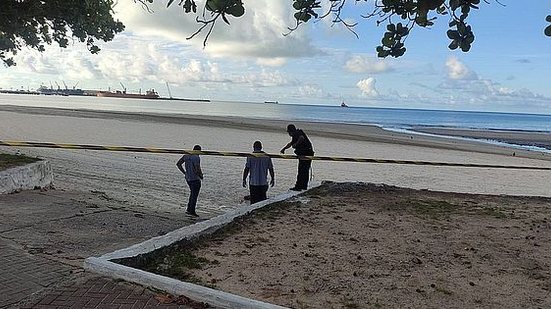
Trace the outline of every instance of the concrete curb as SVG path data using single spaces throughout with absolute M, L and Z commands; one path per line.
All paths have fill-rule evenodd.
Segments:
M 173 295 L 184 295 L 196 301 L 204 302 L 217 308 L 234 308 L 238 309 L 245 308 L 285 309 L 286 307 L 271 304 L 220 291 L 205 287 L 150 273 L 118 264 L 99 258 L 87 258 L 85 264 L 87 270 L 98 273 L 102 275 L 140 284 L 140 285 L 152 287 L 162 290 Z
M 208 220 L 178 229 L 165 235 L 153 238 L 127 248 L 106 254 L 100 257 L 89 257 L 84 262 L 84 268 L 89 271 L 113 278 L 119 279 L 162 290 L 175 295 L 184 295 L 196 301 L 208 303 L 219 308 L 261 308 L 272 309 L 285 307 L 274 305 L 197 285 L 150 273 L 112 262 L 110 260 L 129 258 L 148 253 L 183 240 L 191 240 L 203 235 L 208 235 L 230 223 L 235 219 L 243 216 L 253 211 L 274 203 L 288 199 L 303 192 L 290 191 L 258 203 L 233 210 Z
M 47 161 L 44 160 L 20 166 L 11 168 L 0 172 L 0 194 L 7 194 L 24 190 L 30 190 L 38 188 L 46 188 L 51 186 L 53 182 L 53 175 L 50 163 Z

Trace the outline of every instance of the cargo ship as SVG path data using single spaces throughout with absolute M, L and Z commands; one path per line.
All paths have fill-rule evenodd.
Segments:
M 70 96 L 68 95 L 75 96 L 83 96 L 85 95 L 84 90 L 77 88 L 69 89 L 67 88 L 63 89 L 60 88 L 56 89 L 51 88 L 53 87 L 48 88 L 45 86 L 40 86 L 37 90 L 40 94 L 47 95 L 51 95 Z
M 122 91 L 98 91 L 95 96 L 102 97 L 108 97 L 123 98 L 144 99 L 158 99 L 159 97 L 158 93 L 153 89 L 149 89 L 151 90 L 147 90 L 145 94 L 139 93 L 127 93 L 126 90 Z

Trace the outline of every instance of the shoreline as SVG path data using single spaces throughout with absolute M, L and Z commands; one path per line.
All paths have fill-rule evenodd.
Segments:
M 513 156 L 551 161 L 551 153 L 494 144 L 476 139 L 492 139 L 501 140 L 508 144 L 516 144 L 512 141 L 528 146 L 532 143 L 537 142 L 545 148 L 551 149 L 551 134 L 528 131 L 519 131 L 475 130 L 418 126 L 412 128 L 412 132 L 399 132 L 385 129 L 377 125 L 361 124 L 330 123 L 326 122 L 296 121 L 228 116 L 206 116 L 182 114 L 144 113 L 96 110 L 90 109 L 76 109 L 41 107 L 34 107 L 11 105 L 0 105 L 0 112 L 8 112 L 39 115 L 107 119 L 146 122 L 204 126 L 215 126 L 225 128 L 271 132 L 284 132 L 286 125 L 291 122 L 301 128 L 305 129 L 309 135 L 322 137 L 361 141 L 425 147 L 440 149 L 457 150 L 473 152 Z
M 486 141 L 490 143 L 494 142 L 508 144 L 520 147 L 536 147 L 547 151 L 551 150 L 551 133 L 547 132 L 537 131 L 511 130 L 504 130 L 490 129 L 486 130 L 476 129 L 470 129 L 452 128 L 440 127 L 414 126 L 411 131 L 427 134 L 464 138 Z

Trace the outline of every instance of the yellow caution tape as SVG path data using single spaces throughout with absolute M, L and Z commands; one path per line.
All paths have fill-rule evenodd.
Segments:
M 67 144 L 34 142 L 11 141 L 0 141 L 0 146 L 27 147 L 74 149 L 81 149 L 105 151 L 137 152 L 152 153 L 185 154 L 207 155 L 212 156 L 247 157 L 266 157 L 282 159 L 291 159 L 314 160 L 327 161 L 350 162 L 368 163 L 391 164 L 416 165 L 444 166 L 459 167 L 494 168 L 536 170 L 551 170 L 551 167 L 521 166 L 515 166 L 482 164 L 454 163 L 444 162 L 417 161 L 403 160 L 378 159 L 364 158 L 339 157 L 319 156 L 302 156 L 279 154 L 257 153 L 233 152 L 214 151 L 204 150 L 200 151 L 196 150 L 171 149 L 161 148 L 152 148 L 121 146 L 87 145 L 85 144 Z

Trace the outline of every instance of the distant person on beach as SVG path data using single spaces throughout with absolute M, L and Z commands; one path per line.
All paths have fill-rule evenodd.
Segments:
M 280 152 L 284 154 L 286 149 L 291 148 L 295 148 L 294 153 L 299 156 L 313 156 L 314 154 L 313 147 L 311 142 L 303 130 L 297 128 L 292 124 L 287 125 L 287 133 L 292 137 L 291 141 L 282 148 Z M 309 172 L 311 167 L 312 161 L 308 159 L 299 159 L 298 167 L 297 178 L 295 186 L 289 189 L 296 191 L 306 190 L 308 186 L 309 176 Z
M 275 175 L 271 157 L 247 157 L 245 167 L 243 173 L 243 187 L 247 187 L 247 177 L 249 177 L 250 205 L 267 199 L 267 195 L 268 185 L 267 176 L 269 172 L 271 178 L 270 183 L 271 188 L 275 185 Z M 262 143 L 259 141 L 255 141 L 253 145 L 253 154 L 262 154 L 266 153 L 262 149 Z
M 196 206 L 198 197 L 201 187 L 201 181 L 203 178 L 203 174 L 201 168 L 199 155 L 191 154 L 187 154 L 178 159 L 177 165 L 178 169 L 185 175 L 185 179 L 190 189 L 190 193 L 189 200 L 187 205 L 186 214 L 194 217 L 198 217 L 196 210 Z M 193 150 L 201 151 L 201 145 L 194 145 Z

